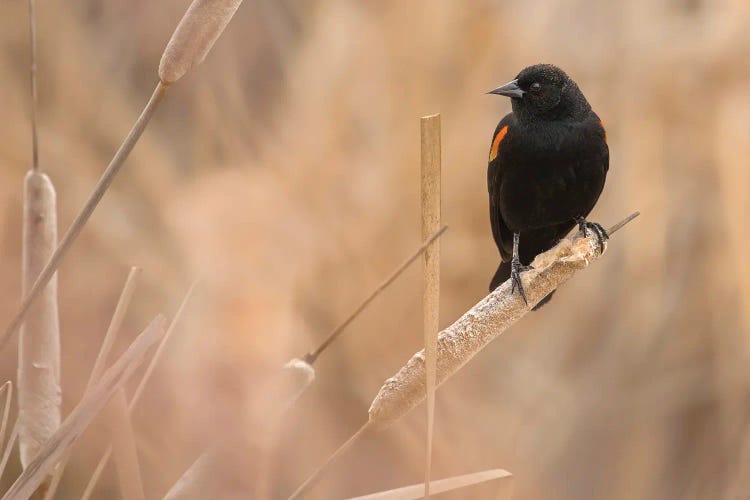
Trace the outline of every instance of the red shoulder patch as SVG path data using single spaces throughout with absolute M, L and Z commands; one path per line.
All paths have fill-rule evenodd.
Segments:
M 493 140 L 489 156 L 489 161 L 491 162 L 498 156 L 499 150 L 500 145 L 506 135 L 508 130 L 508 126 L 506 125 L 499 131 Z
M 605 128 L 601 119 L 600 118 L 599 123 L 602 129 L 604 136 L 605 144 L 607 141 L 607 133 Z

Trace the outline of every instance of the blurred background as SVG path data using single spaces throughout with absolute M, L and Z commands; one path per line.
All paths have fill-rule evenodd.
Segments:
M 368 405 L 382 383 L 421 347 L 421 271 L 416 265 L 378 299 L 317 362 L 317 380 L 281 422 L 277 452 L 262 459 L 257 393 L 270 372 L 314 346 L 419 244 L 419 116 L 441 112 L 443 128 L 443 221 L 451 227 L 442 239 L 441 325 L 447 326 L 485 295 L 498 260 L 487 217 L 486 164 L 492 131 L 511 103 L 484 93 L 514 77 L 524 66 L 544 61 L 560 65 L 576 80 L 607 127 L 611 154 L 609 180 L 591 219 L 608 226 L 637 209 L 643 215 L 614 237 L 606 257 L 565 285 L 548 306 L 524 319 L 492 344 L 438 391 L 433 476 L 437 478 L 495 468 L 513 472 L 514 499 L 750 498 L 750 258 L 746 217 L 750 208 L 750 4 L 745 0 L 597 0 L 453 1 L 246 0 L 204 64 L 175 86 L 60 270 L 63 410 L 66 415 L 79 400 L 130 265 L 145 269 L 115 353 L 119 353 L 158 311 L 172 316 L 192 280 L 202 282 L 133 418 L 147 497 L 159 498 L 202 451 L 216 443 L 232 444 L 218 475 L 222 498 L 254 496 L 262 472 L 271 498 L 284 498 L 366 420 Z M 189 1 L 45 1 L 38 5 L 40 158 L 57 189 L 62 235 L 154 88 L 159 56 Z M 22 178 L 31 163 L 27 4 L 17 0 L 0 5 L 0 318 L 7 323 L 19 302 Z M 423 476 L 424 407 L 390 429 L 357 444 L 314 490 L 313 498 L 340 498 L 419 482 Z M 108 438 L 106 425 L 97 422 L 78 442 L 57 497 L 79 498 Z M 0 382 L 16 377 L 15 340 L 0 355 Z M 96 491 L 97 499 L 116 496 L 118 480 L 110 464 Z M 20 469 L 15 456 L 1 484 L 6 487 Z

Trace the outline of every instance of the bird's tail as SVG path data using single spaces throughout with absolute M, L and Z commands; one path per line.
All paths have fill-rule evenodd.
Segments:
M 511 262 L 501 262 L 491 281 L 489 288 L 490 292 L 494 291 L 497 287 L 510 278 L 511 270 Z M 532 310 L 536 311 L 551 300 L 554 291 L 553 291 L 541 300 Z

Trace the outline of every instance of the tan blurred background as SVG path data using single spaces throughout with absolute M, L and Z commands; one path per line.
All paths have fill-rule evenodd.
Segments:
M 484 295 L 499 258 L 490 235 L 486 191 L 486 161 L 492 130 L 510 106 L 507 100 L 483 94 L 534 62 L 558 63 L 578 82 L 607 127 L 611 153 L 609 181 L 592 218 L 608 226 L 637 208 L 643 215 L 614 238 L 604 259 L 566 285 L 551 303 L 504 334 L 438 392 L 433 476 L 442 477 L 498 467 L 513 471 L 515 499 L 699 499 L 750 498 L 750 266 L 747 221 L 750 202 L 750 4 L 745 0 L 638 0 L 610 3 L 594 0 L 452 1 L 246 0 L 204 64 L 176 85 L 60 270 L 64 410 L 67 414 L 79 399 L 130 265 L 145 269 L 118 348 L 122 349 L 157 311 L 172 315 L 192 279 L 203 281 L 134 418 L 147 497 L 159 498 L 203 449 L 217 442 L 231 441 L 233 450 L 220 473 L 225 498 L 254 490 L 259 459 L 257 427 L 251 421 L 254 391 L 275 367 L 313 347 L 419 244 L 418 117 L 440 111 L 443 125 L 443 219 L 451 228 L 443 239 L 441 324 L 448 325 Z M 159 56 L 188 1 L 43 1 L 38 6 L 40 158 L 58 190 L 61 231 L 66 228 L 153 89 Z M 366 311 L 317 364 L 318 380 L 285 418 L 271 478 L 272 497 L 284 498 L 364 421 L 371 397 L 421 344 L 421 282 L 417 265 Z M 0 272 L 0 320 L 7 322 L 19 302 L 21 184 L 30 163 L 27 2 L 11 1 L 0 4 Z M 422 406 L 394 428 L 358 444 L 313 492 L 316 498 L 338 498 L 419 482 L 423 472 L 424 411 Z M 99 423 L 78 442 L 58 497 L 78 498 L 108 437 Z M 15 378 L 15 342 L 0 354 L 0 381 Z M 98 499 L 116 496 L 117 480 L 110 465 L 97 490 Z M 2 488 L 19 470 L 15 457 Z

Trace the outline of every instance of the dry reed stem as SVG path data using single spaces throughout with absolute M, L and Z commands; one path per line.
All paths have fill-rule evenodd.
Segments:
M 425 350 L 425 382 L 427 390 L 427 419 L 424 492 L 425 499 L 430 497 L 430 489 L 432 448 L 434 430 L 434 415 L 435 403 L 437 338 L 439 326 L 440 268 L 440 244 L 438 240 L 425 250 L 423 264 L 423 330 Z M 422 117 L 420 121 L 421 149 L 421 197 L 422 239 L 426 238 L 440 227 L 441 219 L 441 131 L 440 114 Z
M 86 428 L 106 403 L 127 380 L 144 359 L 148 350 L 164 336 L 164 318 L 160 315 L 153 320 L 133 342 L 126 351 L 103 375 L 101 379 L 91 391 L 83 398 L 58 429 L 44 445 L 36 456 L 4 495 L 1 500 L 18 500 L 27 499 L 37 488 L 66 451 Z
M 363 300 L 357 308 L 340 324 L 336 327 L 318 347 L 304 356 L 302 360 L 312 366 L 319 356 L 331 343 L 337 339 L 348 325 L 352 323 L 367 306 L 391 284 L 422 254 L 426 251 L 428 247 L 448 229 L 448 226 L 444 226 L 427 238 L 424 242 L 417 250 L 404 261 L 383 281 L 375 288 L 367 298 Z
M 242 0 L 194 0 L 187 10 L 171 37 L 164 51 L 160 62 L 158 71 L 161 81 L 168 84 L 174 83 L 179 79 L 191 68 L 202 62 L 235 13 Z
M 128 415 L 131 416 L 153 372 L 156 365 L 160 358 L 167 343 L 180 319 L 189 300 L 191 298 L 197 283 L 193 283 L 190 287 L 171 322 L 156 351 L 144 373 L 128 405 Z M 88 500 L 91 496 L 100 476 L 108 462 L 112 452 L 112 445 L 109 444 L 91 476 L 81 497 L 81 500 Z
M 35 0 L 28 0 L 30 49 L 30 82 L 31 104 L 31 121 L 32 143 L 32 170 L 36 172 L 39 171 L 38 136 L 37 127 L 37 83 L 36 74 L 37 70 L 36 43 L 36 27 Z
M 18 420 L 16 420 L 8 440 L 3 451 L 2 457 L 0 460 L 0 479 L 1 479 L 6 466 L 13 448 L 18 437 L 18 433 L 19 429 Z
M 137 279 L 141 273 L 141 269 L 134 266 L 130 270 L 115 308 L 108 328 L 88 380 L 86 390 L 88 391 L 104 370 L 108 356 L 121 327 L 133 296 L 137 283 Z
M 504 479 L 513 477 L 511 473 L 502 469 L 493 469 L 480 472 L 431 481 L 430 490 L 435 494 L 444 493 L 476 485 L 482 483 Z M 353 497 L 347 500 L 416 500 L 423 497 L 424 489 L 424 484 L 418 484 L 375 493 L 357 497 Z
M 54 274 L 40 295 L 40 299 L 31 307 L 29 316 L 20 328 L 18 363 L 18 396 L 19 444 L 21 464 L 25 469 L 42 446 L 59 427 L 61 418 L 60 351 L 59 322 L 56 275 Z M 53 252 L 57 241 L 57 227 L 55 191 L 50 180 L 45 174 L 31 170 L 26 174 L 24 185 L 23 239 L 23 296 L 27 293 Z
M 166 345 L 173 334 L 183 314 L 185 309 L 197 286 L 197 282 L 193 282 L 186 293 L 173 318 L 165 334 L 154 355 L 148 365 L 141 380 L 129 402 L 128 410 L 131 414 L 135 406 L 139 401 L 152 374 L 159 360 L 160 360 Z
M 114 459 L 117 472 L 122 500 L 145 500 L 138 458 L 135 436 L 128 410 L 127 400 L 123 388 L 120 388 L 110 402 L 108 411 Z
M 183 474 L 170 489 L 163 498 L 163 500 L 189 500 L 203 498 L 212 498 L 212 493 L 208 485 L 215 479 L 211 474 L 212 468 L 211 464 L 212 456 L 210 453 L 203 453 Z
M 365 434 L 372 429 L 369 421 L 361 427 L 342 445 L 315 471 L 291 494 L 288 500 L 293 500 L 299 498 L 313 486 L 322 475 L 325 470 L 333 463 L 358 440 Z
M 100 377 L 106 365 L 106 361 L 109 355 L 112 346 L 120 329 L 135 290 L 137 277 L 141 274 L 141 269 L 136 267 L 131 267 L 108 328 L 91 372 L 83 395 L 86 395 Z M 56 467 L 50 485 L 45 494 L 44 500 L 52 500 L 57 489 L 72 451 L 72 449 L 67 451 Z
M 532 263 L 533 269 L 522 274 L 523 286 L 527 293 L 528 304 L 517 294 L 511 292 L 510 279 L 488 295 L 450 326 L 440 333 L 438 341 L 437 380 L 439 385 L 449 378 L 490 342 L 519 320 L 544 297 L 601 256 L 599 245 L 594 234 L 585 237 L 578 233 L 563 240 L 550 250 L 537 256 Z M 386 427 L 410 411 L 425 398 L 424 350 L 413 356 L 397 374 L 385 381 L 369 410 L 370 423 L 377 428 Z M 611 235 L 624 224 L 619 223 L 608 230 Z M 637 213 L 622 221 L 627 222 L 635 217 Z
M 13 385 L 11 381 L 6 381 L 0 388 L 0 394 L 5 393 L 5 404 L 4 404 L 2 417 L 0 417 L 0 449 L 2 449 L 8 422 L 9 418 L 11 401 L 12 399 Z
M 25 296 L 15 315 L 0 338 L 0 350 L 6 345 L 11 336 L 23 321 L 31 306 L 54 275 L 70 247 L 80 233 L 142 134 L 164 96 L 168 86 L 163 83 L 159 82 L 147 104 L 97 183 L 83 207 L 74 220 L 47 263 L 42 270 L 30 290 Z
M 493 339 L 531 310 L 536 303 L 579 271 L 601 256 L 599 245 L 594 234 L 584 237 L 577 234 L 563 240 L 553 248 L 537 256 L 533 263 L 534 269 L 521 275 L 528 301 L 527 305 L 518 294 L 511 293 L 511 282 L 507 281 L 483 299 L 438 336 L 437 379 L 439 385 L 452 375 Z M 425 398 L 424 353 L 420 351 L 393 377 L 386 381 L 373 401 L 369 413 L 369 420 L 298 487 L 289 499 L 298 498 L 312 487 L 341 454 L 353 445 L 365 433 L 382 430 L 412 409 Z M 640 214 L 635 212 L 608 229 L 610 236 Z

